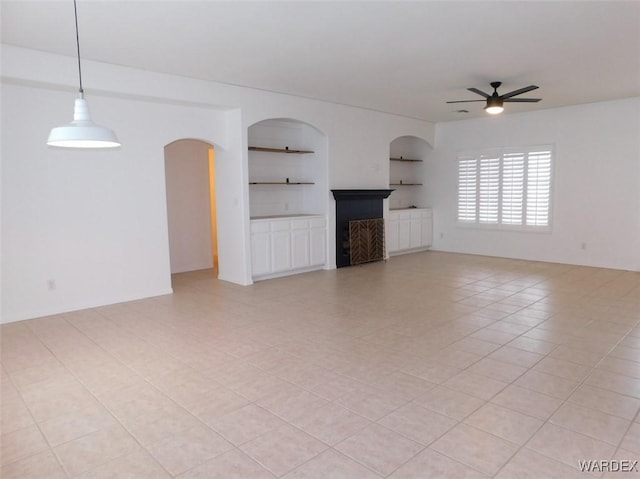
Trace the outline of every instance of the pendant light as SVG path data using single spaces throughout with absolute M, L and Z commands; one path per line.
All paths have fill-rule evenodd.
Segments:
M 91 120 L 88 104 L 84 97 L 84 93 L 82 82 L 78 26 L 77 9 L 76 0 L 74 0 L 74 8 L 77 52 L 79 80 L 79 97 L 75 100 L 73 121 L 66 125 L 52 129 L 47 142 L 49 146 L 65 148 L 115 148 L 121 145 L 112 129 L 97 125 Z

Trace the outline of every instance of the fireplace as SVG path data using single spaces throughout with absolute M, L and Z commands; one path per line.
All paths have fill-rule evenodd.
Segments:
M 384 259 L 384 238 L 383 199 L 388 197 L 393 190 L 389 189 L 342 189 L 338 190 L 331 190 L 336 201 L 336 267 L 342 267 L 372 261 Z M 378 220 L 365 222 L 362 220 Z

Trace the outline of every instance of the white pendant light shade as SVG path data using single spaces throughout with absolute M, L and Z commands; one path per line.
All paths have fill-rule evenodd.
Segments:
M 82 97 L 75 99 L 74 113 L 74 117 L 72 122 L 64 126 L 53 128 L 50 133 L 47 143 L 49 146 L 67 148 L 115 148 L 121 146 L 115 134 L 111 129 L 97 125 L 92 121 L 89 110 L 87 101 Z

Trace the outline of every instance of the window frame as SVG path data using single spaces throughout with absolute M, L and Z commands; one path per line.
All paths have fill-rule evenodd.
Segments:
M 555 146 L 550 144 L 532 146 L 491 148 L 459 151 L 456 160 L 457 185 L 456 190 L 456 223 L 458 227 L 474 229 L 540 233 L 548 233 L 552 231 L 553 219 L 553 199 L 555 168 Z M 530 186 L 528 182 L 530 155 L 535 152 L 549 152 L 549 176 L 547 225 L 527 225 L 528 208 L 527 203 L 527 197 Z M 512 224 L 504 221 L 503 210 L 505 206 L 504 196 L 505 186 L 505 156 L 512 158 L 519 154 L 524 156 L 522 175 L 522 212 L 521 216 L 522 224 Z M 481 160 L 488 160 L 498 158 L 498 184 L 497 191 L 486 190 L 487 193 L 497 196 L 496 222 L 481 221 L 480 212 L 481 204 Z M 474 219 L 461 219 L 461 211 L 466 212 L 466 216 L 470 216 L 472 210 L 471 201 L 461 205 L 461 196 L 469 198 L 472 182 L 467 177 L 466 182 L 460 181 L 463 177 L 461 161 L 475 161 L 475 193 L 473 197 L 475 204 L 475 212 Z M 467 171 L 474 169 L 467 167 Z M 488 188 L 488 183 L 484 185 Z

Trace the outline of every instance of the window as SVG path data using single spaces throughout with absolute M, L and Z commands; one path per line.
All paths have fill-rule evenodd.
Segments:
M 528 148 L 512 148 L 472 153 L 461 153 L 458 157 L 458 220 L 459 224 L 484 225 L 505 228 L 533 230 L 549 230 L 550 224 L 551 181 L 553 151 L 550 146 Z

